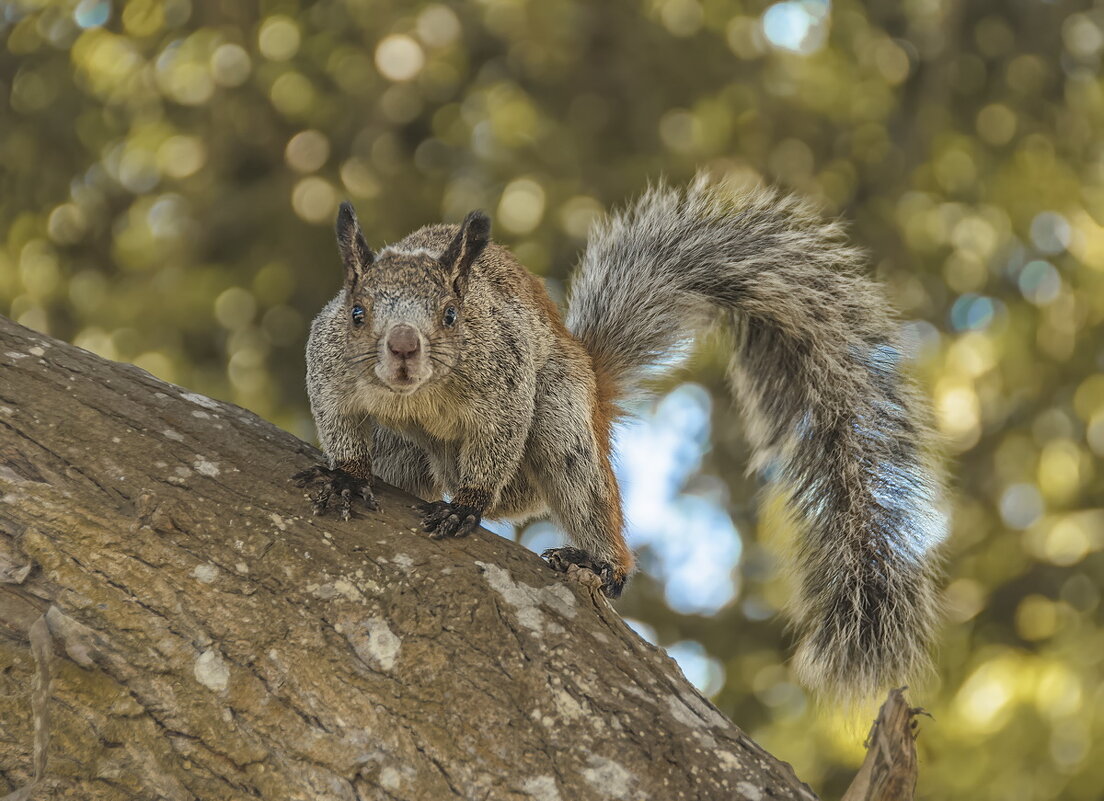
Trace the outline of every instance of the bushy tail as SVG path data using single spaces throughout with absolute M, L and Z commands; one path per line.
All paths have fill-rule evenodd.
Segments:
M 900 371 L 894 321 L 879 287 L 858 272 L 862 254 L 845 243 L 840 225 L 823 220 L 802 201 L 762 188 L 736 190 L 700 177 L 685 191 L 659 185 L 593 231 L 573 285 L 566 325 L 588 347 L 600 376 L 622 397 L 639 393 L 642 381 L 706 325 L 718 319 L 731 323 L 737 339 L 730 370 L 753 450 L 752 465 L 784 490 L 801 533 L 797 567 L 801 591 L 792 608 L 799 637 L 796 666 L 804 683 L 838 696 L 862 698 L 914 676 L 928 665 L 928 648 L 939 616 L 937 547 L 946 534 L 939 481 L 928 460 L 930 440 L 924 406 Z

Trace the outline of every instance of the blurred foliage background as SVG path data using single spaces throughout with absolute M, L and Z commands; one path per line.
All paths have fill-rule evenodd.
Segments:
M 314 437 L 304 393 L 302 352 L 309 320 L 340 284 L 330 224 L 340 199 L 352 199 L 373 245 L 394 241 L 415 227 L 481 207 L 491 212 L 497 236 L 559 293 L 596 214 L 638 192 L 660 173 L 684 181 L 699 167 L 781 183 L 845 217 L 900 309 L 953 466 L 954 522 L 948 545 L 948 619 L 934 676 L 910 694 L 936 717 L 922 723 L 920 796 L 927 798 L 1097 799 L 1104 784 L 1101 585 L 1104 580 L 1104 281 L 1104 3 L 1029 0 L 788 0 L 486 0 L 461 4 L 359 0 L 233 2 L 229 0 L 5 1 L 0 11 L 0 310 L 20 322 L 194 389 L 246 406 L 305 438 Z M 780 609 L 788 593 L 772 531 L 782 528 L 769 498 L 759 513 L 737 415 L 723 384 L 723 356 L 707 345 L 622 438 L 628 510 L 644 569 L 620 605 L 640 630 L 669 649 L 724 711 L 827 797 L 839 796 L 859 760 L 866 721 L 843 726 L 793 683 Z M 522 540 L 535 546 L 551 535 L 538 524 Z

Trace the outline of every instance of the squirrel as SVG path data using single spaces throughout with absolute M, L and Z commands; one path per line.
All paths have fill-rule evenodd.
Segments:
M 862 254 L 845 242 L 839 222 L 823 220 L 806 202 L 764 187 L 737 188 L 701 175 L 685 188 L 656 184 L 631 205 L 593 228 L 572 284 L 565 318 L 536 277 L 491 238 L 488 216 L 473 210 L 460 225 L 429 225 L 376 252 L 369 248 L 351 204 L 342 203 L 335 223 L 345 285 L 312 322 L 306 354 L 309 401 L 327 462 L 296 474 L 320 515 L 333 503 L 347 520 L 355 499 L 376 510 L 371 481 L 380 479 L 422 498 L 423 528 L 434 537 L 464 536 L 485 518 L 523 521 L 547 514 L 565 530 L 574 545 L 543 551 L 550 567 L 596 584 L 610 598 L 618 597 L 635 564 L 625 541 L 618 485 L 611 464 L 611 429 L 631 401 L 647 394 L 648 380 L 703 329 L 719 321 L 735 335 L 730 374 L 753 453 L 750 465 L 782 490 L 801 533 L 797 556 L 798 588 L 791 612 L 799 636 L 795 665 L 805 685 L 842 696 L 865 697 L 923 671 L 938 618 L 939 545 L 947 530 L 924 405 L 912 383 L 901 374 L 896 325 L 880 288 L 861 274 Z

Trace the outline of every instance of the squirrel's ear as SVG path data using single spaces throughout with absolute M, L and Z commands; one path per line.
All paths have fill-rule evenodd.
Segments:
M 440 261 L 450 278 L 457 293 L 462 295 L 466 285 L 471 266 L 478 258 L 488 243 L 490 234 L 490 219 L 482 212 L 477 210 L 469 213 L 464 220 L 457 234 L 441 256 Z
M 345 268 L 347 285 L 351 287 L 361 279 L 367 269 L 375 260 L 375 255 L 367 245 L 352 205 L 344 201 L 339 208 L 336 224 L 336 231 L 338 246 Z

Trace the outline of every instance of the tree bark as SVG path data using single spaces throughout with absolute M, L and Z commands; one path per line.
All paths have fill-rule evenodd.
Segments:
M 911 801 L 914 797 L 918 770 L 915 746 L 916 716 L 926 714 L 922 709 L 909 707 L 902 688 L 892 690 L 880 710 L 866 743 L 867 754 L 855 778 L 843 796 L 842 801 Z
M 596 799 L 814 799 L 788 766 L 766 753 L 697 692 L 669 658 L 628 629 L 601 594 L 551 571 L 527 549 L 482 530 L 463 540 L 432 541 L 419 532 L 411 496 L 380 486 L 381 511 L 347 521 L 311 517 L 308 503 L 286 478 L 320 459 L 318 451 L 240 408 L 171 386 L 132 366 L 113 363 L 0 319 L 0 793 L 12 798 L 145 799 L 505 799 L 553 801 Z

